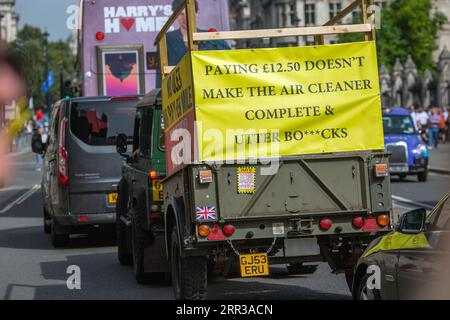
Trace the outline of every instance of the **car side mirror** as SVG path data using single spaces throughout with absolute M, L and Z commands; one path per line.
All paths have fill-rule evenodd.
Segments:
M 402 215 L 400 219 L 397 227 L 397 231 L 406 234 L 417 234 L 425 231 L 426 211 L 424 208 L 420 208 L 407 212 Z
M 118 134 L 116 138 L 116 150 L 120 155 L 124 155 L 127 151 L 127 147 L 128 145 L 127 141 L 128 139 L 127 135 L 123 134 Z

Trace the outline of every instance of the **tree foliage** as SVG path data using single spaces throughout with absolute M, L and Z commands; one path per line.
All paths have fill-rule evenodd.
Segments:
M 33 97 L 35 108 L 41 107 L 45 105 L 45 93 L 41 92 L 41 87 L 46 78 L 45 75 L 44 39 L 43 32 L 38 28 L 26 24 L 18 33 L 17 40 L 9 45 L 9 49 L 16 51 L 21 58 L 23 71 L 27 89 L 28 97 Z M 54 83 L 50 90 L 50 95 L 53 102 L 60 98 L 60 69 L 63 73 L 64 79 L 73 79 L 75 75 L 75 56 L 72 54 L 68 43 L 64 41 L 58 41 L 54 42 L 48 42 L 48 63 L 49 71 L 53 71 L 55 75 Z
M 381 28 L 377 30 L 377 45 L 379 64 L 385 64 L 390 70 L 398 57 L 404 63 L 410 53 L 420 73 L 423 73 L 427 69 L 434 71 L 436 65 L 433 61 L 432 57 L 433 51 L 437 49 L 436 40 L 437 33 L 442 27 L 446 20 L 445 15 L 434 10 L 430 0 L 392 0 L 381 10 Z M 341 37 L 341 41 L 345 42 L 362 40 L 362 36 L 346 35 Z

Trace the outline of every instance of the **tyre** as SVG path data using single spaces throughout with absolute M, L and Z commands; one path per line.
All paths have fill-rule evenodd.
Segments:
M 425 169 L 425 171 L 418 173 L 418 181 L 421 182 L 425 182 L 427 181 L 428 173 L 428 169 Z
M 407 174 L 399 174 L 399 179 L 402 180 L 406 178 L 407 176 Z
M 206 299 L 207 293 L 207 261 L 206 257 L 181 257 L 180 253 L 181 251 L 176 227 L 174 227 L 171 234 L 170 259 L 172 274 L 172 283 L 176 300 L 202 300 Z
M 126 214 L 126 197 L 125 200 L 122 194 L 121 194 L 119 189 L 119 195 L 117 199 L 116 208 L 116 237 L 118 253 L 118 259 L 121 265 L 125 265 L 127 266 L 133 264 L 133 260 L 132 255 L 128 252 L 127 231 L 127 227 L 120 219 L 120 217 Z
M 47 234 L 51 234 L 51 224 L 52 224 L 50 215 L 49 214 L 44 205 L 43 208 L 43 222 L 44 232 Z
M 132 259 L 134 271 L 134 275 L 136 280 L 139 284 L 148 284 L 154 280 L 153 273 L 145 273 L 144 258 L 144 251 L 146 246 L 148 242 L 148 238 L 147 231 L 142 227 L 140 218 L 137 210 L 133 209 L 132 216 L 132 240 L 131 238 L 132 246 Z
M 69 242 L 69 234 L 64 233 L 60 233 L 60 228 L 56 220 L 53 217 L 51 227 L 51 240 L 53 247 L 58 248 L 64 247 L 68 246 Z
M 381 296 L 380 295 L 379 290 L 375 289 L 371 290 L 367 288 L 367 282 L 370 276 L 369 274 L 366 274 L 361 280 L 359 284 L 358 289 L 356 296 L 357 301 L 358 300 L 381 300 Z

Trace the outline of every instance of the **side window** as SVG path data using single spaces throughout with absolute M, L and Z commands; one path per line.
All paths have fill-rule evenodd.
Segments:
M 134 123 L 133 142 L 133 154 L 139 147 L 139 134 L 141 118 L 141 112 L 137 110 Z
M 151 157 L 152 134 L 153 111 L 150 109 L 144 109 L 142 115 L 140 131 L 140 154 L 144 157 L 148 158 Z
M 445 230 L 450 231 L 450 196 L 447 196 L 446 200 L 442 203 L 440 207 L 437 208 L 437 210 L 434 215 L 432 222 L 432 229 L 435 230 Z
M 55 104 L 51 114 L 49 133 L 49 144 L 48 151 L 51 152 L 57 147 L 58 137 L 58 128 L 60 116 L 60 113 L 62 109 L 61 104 Z

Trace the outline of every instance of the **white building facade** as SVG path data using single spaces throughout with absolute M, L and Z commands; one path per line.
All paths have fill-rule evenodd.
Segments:
M 16 40 L 18 29 L 19 16 L 17 14 L 15 10 L 15 0 L 0 0 L 0 14 L 1 18 L 0 23 L 1 39 L 7 42 L 11 42 Z

